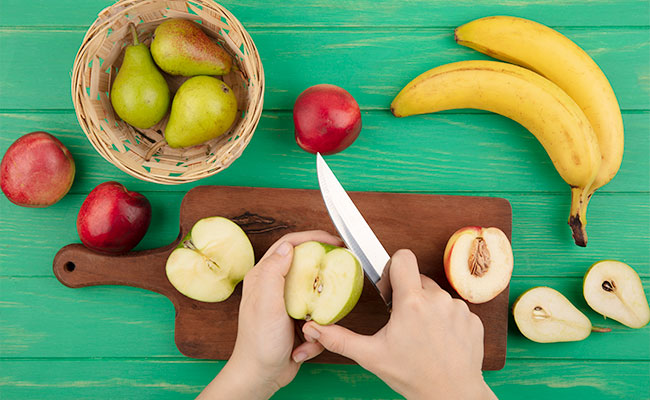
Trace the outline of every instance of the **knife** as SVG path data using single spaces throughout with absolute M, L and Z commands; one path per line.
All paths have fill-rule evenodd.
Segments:
M 388 271 L 390 257 L 372 230 L 348 195 L 321 155 L 317 152 L 317 173 L 320 190 L 325 204 L 331 219 L 339 234 L 350 251 L 358 258 L 366 276 L 377 290 L 390 311 L 392 293 Z

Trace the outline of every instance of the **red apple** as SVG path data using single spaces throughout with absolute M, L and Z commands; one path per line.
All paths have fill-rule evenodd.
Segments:
M 68 149 L 54 136 L 45 132 L 32 132 L 21 137 L 9 147 L 2 160 L 0 167 L 0 187 L 10 201 L 20 206 L 31 207 L 46 207 L 56 203 L 66 195 L 72 185 L 75 174 L 75 163 Z
M 474 226 L 468 226 L 460 229 L 453 234 L 448 242 L 443 256 L 445 273 L 449 282 L 462 298 L 472 303 L 484 303 L 494 298 L 508 286 L 512 273 L 514 261 L 510 242 L 504 232 L 494 227 L 485 228 Z
M 359 106 L 353 97 L 346 91 L 338 86 L 327 84 L 321 84 L 310 87 L 299 95 L 294 105 L 293 114 L 295 129 L 295 137 L 299 146 L 306 151 L 312 153 L 319 152 L 324 155 L 337 153 L 343 150 L 353 143 L 360 133 L 362 124 Z
M 79 212 L 77 220 L 77 228 L 80 238 L 84 245 L 93 250 L 107 253 L 118 254 L 127 252 L 136 246 L 144 236 L 149 226 L 151 218 L 151 206 L 147 198 L 140 193 L 128 191 L 121 183 L 111 181 L 100 184 L 91 191 L 84 201 Z

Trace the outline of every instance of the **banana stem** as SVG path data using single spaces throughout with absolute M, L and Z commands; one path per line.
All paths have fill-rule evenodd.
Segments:
M 586 222 L 585 216 L 582 214 L 583 206 L 585 199 L 585 192 L 584 188 L 571 187 L 572 194 L 571 209 L 568 223 L 572 230 L 574 240 L 577 246 L 586 247 L 587 243 Z
M 133 38 L 133 44 L 134 46 L 139 44 L 139 42 L 135 25 L 133 23 L 129 23 L 129 27 L 131 31 Z
M 593 326 L 592 327 L 591 331 L 594 332 L 604 333 L 611 332 L 611 328 L 604 328 Z

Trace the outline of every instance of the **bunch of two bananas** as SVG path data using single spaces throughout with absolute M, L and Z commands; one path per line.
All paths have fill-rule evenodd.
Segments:
M 597 65 L 580 47 L 557 31 L 535 22 L 515 17 L 497 16 L 478 19 L 461 26 L 455 30 L 456 42 L 509 63 L 493 61 L 463 61 L 440 66 L 423 73 L 404 87 L 391 104 L 391 112 L 398 117 L 462 108 L 472 108 L 495 112 L 516 121 L 533 133 L 547 152 L 560 175 L 571 187 L 572 199 L 569 221 L 576 245 L 586 246 L 586 208 L 592 193 L 615 177 L 622 161 L 624 142 L 622 117 L 616 97 L 606 77 Z

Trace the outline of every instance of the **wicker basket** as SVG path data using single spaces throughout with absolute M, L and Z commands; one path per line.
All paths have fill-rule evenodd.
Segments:
M 143 180 L 165 184 L 177 184 L 195 181 L 222 171 L 240 156 L 251 139 L 263 109 L 264 75 L 260 58 L 253 41 L 238 20 L 222 6 L 209 0 L 178 1 L 170 0 L 121 0 L 101 12 L 86 34 L 75 59 L 72 75 L 72 97 L 79 123 L 94 147 L 104 158 L 129 174 Z M 204 32 L 214 40 L 218 41 L 233 57 L 233 67 L 230 73 L 221 77 L 233 90 L 238 100 L 238 117 L 229 131 L 225 134 L 201 145 L 179 149 L 174 149 L 167 146 L 163 136 L 168 116 L 152 128 L 143 130 L 137 129 L 122 121 L 114 113 L 108 94 L 122 62 L 125 46 L 133 42 L 128 27 L 130 22 L 136 25 L 140 41 L 149 46 L 154 29 L 167 18 L 183 18 L 200 22 Z M 165 75 L 173 93 L 186 78 Z

